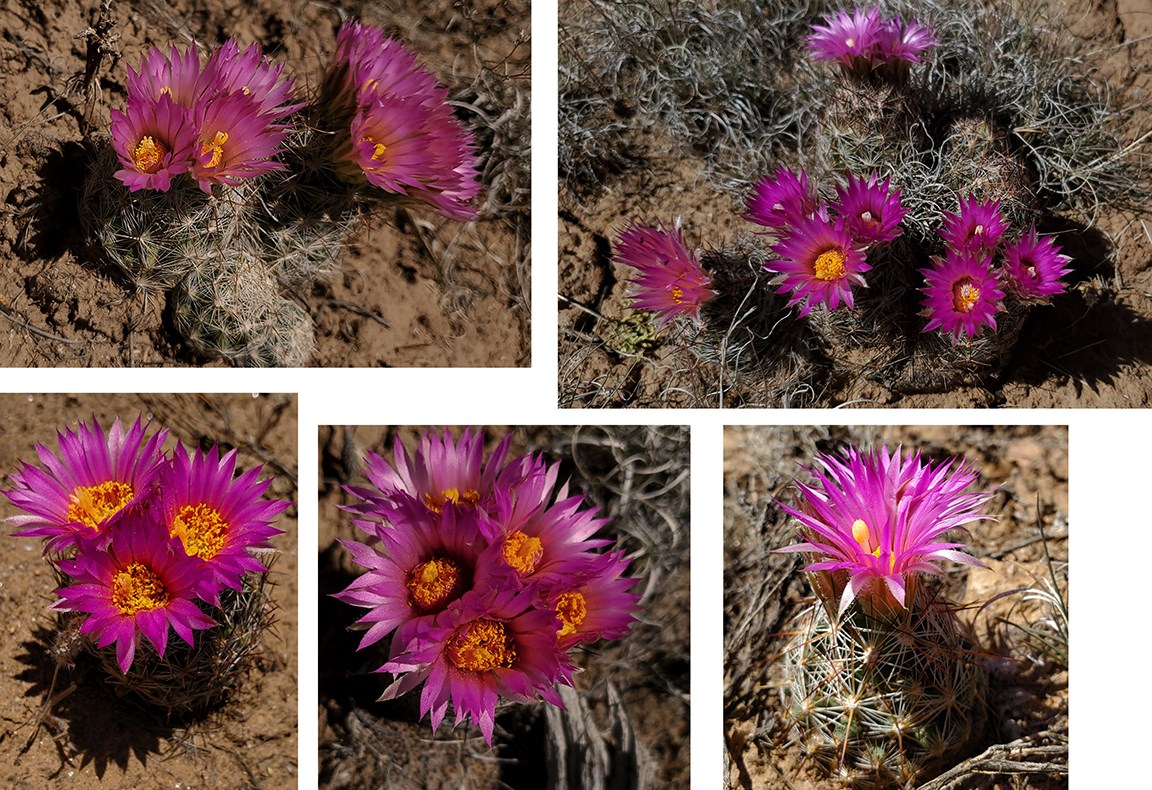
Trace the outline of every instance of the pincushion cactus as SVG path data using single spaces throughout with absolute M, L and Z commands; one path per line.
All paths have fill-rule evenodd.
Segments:
M 797 482 L 797 506 L 780 505 L 800 525 L 802 541 L 779 551 L 802 552 L 811 559 L 805 568 L 819 600 L 801 612 L 793 626 L 797 636 L 785 651 L 783 698 L 792 720 L 792 734 L 825 773 L 858 787 L 911 786 L 921 773 L 961 754 L 978 740 L 984 719 L 986 676 L 971 636 L 945 598 L 927 587 L 920 574 L 941 572 L 933 562 L 946 559 L 972 565 L 982 564 L 944 535 L 986 517 L 982 510 L 991 493 L 967 491 L 977 475 L 964 462 L 931 463 L 882 448 L 865 454 L 851 447 L 840 456 L 820 455 L 812 484 Z

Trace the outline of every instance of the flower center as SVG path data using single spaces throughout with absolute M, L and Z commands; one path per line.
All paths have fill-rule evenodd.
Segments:
M 215 168 L 219 166 L 223 158 L 224 152 L 224 144 L 229 140 L 229 133 L 218 130 L 211 141 L 205 141 L 202 143 L 201 156 L 208 155 L 211 151 L 211 157 L 205 167 L 210 168 Z
M 179 538 L 187 554 L 211 561 L 228 543 L 228 525 L 217 510 L 205 504 L 183 506 L 174 517 L 169 528 L 170 536 Z
M 825 251 L 818 256 L 814 265 L 814 274 L 817 279 L 825 281 L 837 280 L 843 277 L 845 273 L 846 256 L 841 250 L 833 248 Z
M 409 574 L 406 585 L 410 596 L 410 603 L 421 610 L 428 611 L 441 608 L 444 604 L 458 596 L 461 575 L 459 566 L 453 561 L 443 558 L 434 558 L 415 566 Z
M 866 225 L 870 227 L 879 223 L 878 219 L 874 216 L 870 210 L 864 210 L 859 216 L 860 220 Z
M 431 492 L 425 494 L 424 502 L 427 509 L 437 514 L 441 514 L 445 503 L 450 503 L 456 506 L 465 505 L 475 505 L 480 499 L 479 491 L 473 489 L 467 490 L 462 493 L 456 488 L 442 489 L 439 495 Z
M 855 40 L 850 37 L 845 39 L 845 46 L 849 48 L 855 47 Z
M 536 570 L 543 555 L 543 546 L 540 539 L 526 534 L 520 531 L 516 531 L 507 536 L 502 547 L 502 553 L 505 561 L 522 575 L 527 575 Z
M 377 142 L 372 138 L 368 136 L 360 138 L 360 142 L 369 142 L 373 144 L 373 152 L 370 158 L 375 161 L 382 161 L 387 147 L 385 144 Z
M 586 600 L 580 592 L 565 592 L 560 595 L 556 603 L 556 615 L 561 624 L 558 636 L 562 637 L 574 633 L 586 618 L 588 613 Z
M 95 486 L 78 487 L 73 491 L 66 515 L 68 521 L 82 523 L 94 530 L 98 530 L 101 524 L 120 510 L 134 498 L 134 492 L 130 485 L 117 481 L 108 481 Z
M 678 305 L 683 303 L 684 293 L 683 289 L 678 286 L 673 286 L 671 290 L 671 295 L 674 302 Z
M 150 136 L 144 136 L 132 151 L 132 158 L 138 170 L 144 173 L 155 173 L 160 167 L 168 151 L 163 145 Z
M 980 289 L 974 283 L 970 278 L 964 278 L 954 286 L 953 293 L 953 306 L 959 312 L 967 313 L 972 312 L 981 295 Z
M 985 230 L 984 226 L 978 223 L 973 230 L 973 236 L 977 237 L 982 236 Z
M 504 623 L 483 619 L 468 624 L 456 631 L 447 643 L 446 651 L 449 659 L 458 669 L 474 672 L 483 672 L 495 669 L 512 667 L 516 658 L 515 644 Z
M 166 606 L 169 602 L 169 597 L 159 576 L 150 567 L 135 561 L 113 575 L 112 582 L 111 603 L 118 608 L 123 615 L 134 615 L 141 611 L 145 611 Z

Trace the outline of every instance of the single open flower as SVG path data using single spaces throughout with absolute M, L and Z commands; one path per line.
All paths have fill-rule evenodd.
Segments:
M 800 220 L 793 226 L 789 235 L 772 248 L 779 259 L 766 262 L 764 267 L 778 275 L 772 282 L 779 285 L 778 293 L 790 295 L 788 307 L 800 305 L 800 317 L 806 316 L 817 304 L 824 304 L 831 310 L 837 309 L 842 303 L 850 308 L 854 305 L 852 287 L 866 285 L 863 275 L 870 268 L 860 247 L 845 228 L 842 217 L 833 222 L 821 211 L 816 216 Z
M 580 643 L 589 643 L 602 639 L 617 639 L 627 635 L 636 619 L 635 615 L 641 596 L 631 591 L 639 579 L 623 576 L 630 562 L 623 552 L 609 552 L 599 555 L 573 557 L 558 565 L 553 574 L 554 583 L 547 589 L 546 599 L 560 623 L 557 639 L 560 650 L 567 650 Z
M 874 56 L 882 26 L 878 8 L 863 9 L 855 8 L 852 14 L 840 11 L 824 16 L 822 25 L 811 25 L 812 31 L 808 39 L 808 46 L 812 59 L 817 61 L 832 60 L 839 62 L 846 70 L 855 70 L 870 66 Z
M 836 186 L 840 204 L 831 207 L 843 221 L 845 229 L 849 232 L 856 243 L 866 245 L 891 241 L 901 234 L 900 224 L 907 212 L 901 205 L 899 190 L 890 190 L 887 177 L 881 183 L 876 173 L 872 173 L 867 179 L 858 178 L 849 172 L 847 187 Z
M 221 587 L 241 589 L 241 579 L 245 573 L 258 573 L 268 570 L 262 562 L 249 552 L 254 548 L 270 548 L 269 539 L 282 531 L 272 526 L 271 521 L 291 504 L 287 501 L 262 499 L 273 479 L 258 480 L 262 467 L 254 467 L 233 480 L 237 453 L 234 449 L 220 458 L 216 444 L 205 454 L 199 448 L 191 458 L 182 445 L 177 445 L 171 463 L 162 473 L 158 515 L 168 536 L 178 541 L 186 553 L 200 562 L 207 570 L 199 596 L 218 606 Z
M 818 199 L 810 187 L 806 171 L 802 169 L 797 174 L 784 167 L 780 167 L 773 176 L 761 178 L 756 184 L 747 199 L 745 220 L 771 228 L 785 228 L 812 216 L 818 208 Z
M 252 97 L 256 104 L 257 113 L 270 122 L 278 121 L 305 106 L 306 102 L 294 102 L 293 80 L 282 76 L 284 65 L 273 65 L 263 54 L 259 44 L 253 43 L 242 53 L 234 39 L 228 38 L 209 58 L 204 68 L 205 80 L 215 96 L 231 93 L 238 93 Z
M 481 189 L 473 135 L 456 120 L 447 104 L 425 102 L 422 98 L 395 94 L 377 94 L 357 110 L 351 122 L 350 135 L 335 154 L 345 173 L 362 175 L 368 182 L 384 191 L 429 204 L 449 218 L 464 221 L 474 219 L 477 213 L 471 202 Z
M 173 546 L 165 531 L 154 529 L 150 520 L 135 512 L 111 528 L 112 537 L 105 551 L 90 543 L 79 543 L 74 559 L 59 561 L 60 568 L 76 581 L 56 591 L 61 598 L 52 606 L 53 610 L 87 613 L 79 631 L 94 638 L 99 649 L 115 643 L 117 662 L 123 672 L 128 672 L 136 655 L 140 634 L 150 642 L 159 656 L 163 658 L 167 646 L 169 625 L 189 646 L 194 645 L 194 630 L 209 628 L 216 623 L 193 602 L 204 572 L 201 565 Z
M 950 248 L 959 252 L 970 252 L 976 254 L 989 254 L 997 248 L 1009 226 L 1001 213 L 999 200 L 981 202 L 972 194 L 960 200 L 959 211 L 955 213 L 947 212 L 943 215 L 943 225 L 938 232 Z
M 177 104 L 190 111 L 199 103 L 209 86 L 202 73 L 199 55 L 195 46 L 190 46 L 182 52 L 173 44 L 167 56 L 160 48 L 154 47 L 149 49 L 137 70 L 128 67 L 127 90 L 129 100 L 136 98 L 148 103 L 158 102 L 162 96 L 167 95 Z
M 1003 254 L 1002 279 L 1007 288 L 1020 299 L 1027 301 L 1043 301 L 1064 291 L 1064 284 L 1060 279 L 1072 270 L 1064 266 L 1072 259 L 1063 254 L 1059 246 L 1048 236 L 1039 237 L 1033 225 L 1021 238 L 1005 247 Z
M 922 331 L 928 332 L 938 328 L 951 335 L 958 341 L 963 334 L 972 339 L 985 327 L 996 329 L 995 313 L 1001 309 L 1004 293 L 988 259 L 975 253 L 949 250 L 947 256 L 928 269 L 922 271 L 926 281 L 922 315 L 929 320 Z
M 219 183 L 235 186 L 245 179 L 256 177 L 270 171 L 284 168 L 284 164 L 273 159 L 279 152 L 279 146 L 286 134 L 286 129 L 269 125 L 268 119 L 260 114 L 260 102 L 254 97 L 238 92 L 219 96 L 203 103 L 196 108 L 195 123 L 198 133 L 191 174 L 204 192 L 210 193 L 213 184 Z
M 122 167 L 114 176 L 121 181 L 133 192 L 146 188 L 168 191 L 173 177 L 185 172 L 192 166 L 197 132 L 190 111 L 175 101 L 171 95 L 163 94 L 155 101 L 139 98 L 129 98 L 124 113 L 113 109 L 111 129 L 113 145 Z
M 15 536 L 46 538 L 45 553 L 61 551 L 79 542 L 96 541 L 102 545 L 107 542 L 109 525 L 150 495 L 164 462 L 160 449 L 168 433 L 162 429 L 145 442 L 146 427 L 139 418 L 127 432 L 117 418 L 106 435 L 94 417 L 90 426 L 80 422 L 75 433 L 70 430 L 58 435 L 59 458 L 42 445 L 35 447 L 44 470 L 27 464 L 11 476 L 16 488 L 4 492 L 13 505 L 27 514 L 9 517 L 8 521 L 20 529 Z
M 781 508 L 800 523 L 802 541 L 776 550 L 808 553 L 816 558 L 804 568 L 808 572 L 831 575 L 830 584 L 817 584 L 818 592 L 838 595 L 841 615 L 854 600 L 866 594 L 875 605 L 891 598 L 900 607 L 907 607 L 909 582 L 918 573 L 940 573 L 934 562 L 943 559 L 982 567 L 979 560 L 958 550 L 963 544 L 941 540 L 945 533 L 990 516 L 982 511 L 992 492 L 966 492 L 978 475 L 964 460 L 954 459 L 936 464 L 922 460 L 918 452 L 904 461 L 898 448 L 890 454 L 885 446 L 867 453 L 850 446 L 838 456 L 823 453 L 817 457 L 817 468 L 808 470 L 814 479 L 812 484 L 795 481 L 799 496 L 795 508 L 781 503 Z
M 419 629 L 405 649 L 380 668 L 399 675 L 384 693 L 383 699 L 395 698 L 424 683 L 420 703 L 420 716 L 430 714 L 433 731 L 438 728 L 452 702 L 458 724 L 469 718 L 479 729 L 491 747 L 496 705 L 501 697 L 520 703 L 540 698 L 560 707 L 563 704 L 554 686 L 560 682 L 571 685 L 572 666 L 557 646 L 559 624 L 553 609 L 533 608 L 528 594 L 492 590 L 487 596 L 460 601 Z
M 902 61 L 908 64 L 919 63 L 922 54 L 939 43 L 930 28 L 914 20 L 905 23 L 898 17 L 883 22 L 876 38 L 876 49 L 878 57 L 887 62 Z
M 636 269 L 639 276 L 630 281 L 631 289 L 630 298 L 634 307 L 654 313 L 658 325 L 662 327 L 678 317 L 688 317 L 699 322 L 701 307 L 716 295 L 710 287 L 712 279 L 703 270 L 695 257 L 686 246 L 680 229 L 662 224 L 652 225 L 634 223 L 620 232 L 615 248 L 615 262 Z

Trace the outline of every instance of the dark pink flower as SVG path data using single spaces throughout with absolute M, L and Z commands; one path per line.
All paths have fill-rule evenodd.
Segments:
M 956 550 L 964 545 L 940 540 L 945 533 L 990 516 L 982 511 L 992 492 L 965 492 L 978 475 L 962 458 L 936 464 L 921 460 L 919 452 L 902 461 L 899 449 L 890 454 L 884 447 L 864 454 L 850 446 L 838 456 L 821 454 L 816 458 L 818 468 L 807 470 L 815 480 L 811 485 L 795 481 L 799 496 L 796 508 L 780 503 L 780 507 L 800 523 L 802 541 L 776 551 L 812 553 L 816 559 L 805 567 L 806 572 L 833 574 L 829 588 L 839 595 L 840 613 L 868 590 L 870 595 L 890 596 L 901 607 L 907 606 L 907 591 L 911 577 L 921 572 L 940 573 L 933 561 L 946 560 L 982 566 L 976 558 Z M 869 589 L 875 583 L 883 584 L 883 589 Z M 847 580 L 835 577 L 846 572 Z
M 182 53 L 174 44 L 166 56 L 161 49 L 154 47 L 149 49 L 137 70 L 128 67 L 127 90 L 129 100 L 136 98 L 151 104 L 158 102 L 162 96 L 167 95 L 177 104 L 191 111 L 201 100 L 209 86 L 202 76 L 200 60 L 195 46 L 190 46 Z
M 493 590 L 484 596 L 459 601 L 430 622 L 424 621 L 398 653 L 380 669 L 399 675 L 382 697 L 390 700 L 424 684 L 420 702 L 420 716 L 430 714 L 433 731 L 445 717 L 450 701 L 455 711 L 457 725 L 468 719 L 479 728 L 489 746 L 492 742 L 496 703 L 501 697 L 523 703 L 539 698 L 562 707 L 555 684 L 571 685 L 572 664 L 557 648 L 558 619 L 552 609 L 531 607 L 533 595 Z
M 903 61 L 910 64 L 919 63 L 921 54 L 939 43 L 931 29 L 915 20 L 905 23 L 897 17 L 883 22 L 877 36 L 877 56 L 884 61 Z
M 748 221 L 771 228 L 783 228 L 810 217 L 817 211 L 818 200 L 810 188 L 806 172 L 802 169 L 797 174 L 781 166 L 773 176 L 759 179 L 748 198 L 745 217 Z
M 214 96 L 236 93 L 252 97 L 256 105 L 257 113 L 271 122 L 280 120 L 305 106 L 306 102 L 293 102 L 294 95 L 292 78 L 282 78 L 284 66 L 272 64 L 263 54 L 259 46 L 254 43 L 241 53 L 235 40 L 230 38 L 209 57 L 204 69 L 204 74 Z
M 943 217 L 943 226 L 938 232 L 951 249 L 961 252 L 970 252 L 976 254 L 989 254 L 997 248 L 1008 227 L 1007 223 L 1000 211 L 1000 201 L 979 202 L 974 195 L 970 195 L 965 199 L 961 199 L 958 213 L 946 212 Z
M 1072 271 L 1064 266 L 1072 259 L 1062 253 L 1050 236 L 1039 237 L 1033 225 L 1020 239 L 1006 246 L 1003 252 L 1002 279 L 1008 289 L 1023 301 L 1041 301 L 1064 291 L 1063 276 Z
M 146 427 L 139 418 L 127 432 L 118 418 L 106 435 L 94 417 L 90 426 L 80 422 L 75 433 L 70 430 L 58 435 L 59 459 L 42 444 L 35 447 L 44 470 L 26 464 L 11 476 L 16 488 L 4 492 L 13 505 L 28 514 L 9 517 L 8 522 L 20 528 L 16 536 L 46 538 L 45 552 L 61 551 L 76 544 L 95 540 L 101 545 L 107 542 L 109 526 L 151 494 L 164 463 L 161 447 L 168 434 L 162 429 L 145 442 Z
M 847 187 L 836 186 L 840 203 L 831 207 L 843 221 L 845 229 L 849 232 L 855 242 L 865 245 L 891 241 L 901 234 L 900 223 L 908 211 L 901 206 L 899 190 L 889 191 L 889 178 L 879 183 L 877 174 L 872 173 L 867 180 L 849 174 Z
M 178 103 L 168 94 L 163 94 L 155 101 L 139 98 L 130 98 L 123 113 L 113 109 L 111 129 L 113 145 L 123 168 L 114 175 L 134 192 L 146 188 L 168 191 L 173 177 L 185 172 L 191 167 L 196 139 L 196 127 L 189 111 Z
M 945 258 L 926 270 L 922 270 L 926 281 L 922 314 L 929 321 L 922 331 L 927 332 L 937 328 L 959 340 L 963 334 L 973 339 L 985 326 L 996 329 L 995 313 L 1001 309 L 1004 295 L 989 260 L 974 253 L 950 250 Z
M 283 162 L 273 161 L 286 134 L 285 128 L 270 125 L 267 117 L 260 114 L 261 107 L 256 97 L 237 92 L 217 96 L 198 105 L 195 112 L 195 124 L 198 134 L 191 174 L 204 192 L 209 193 L 213 184 L 219 183 L 235 186 L 245 179 L 256 177 L 272 170 L 283 169 Z
M 822 25 L 812 25 L 812 32 L 807 40 L 813 61 L 834 60 L 849 69 L 858 68 L 862 62 L 870 62 L 875 53 L 882 26 L 878 8 L 862 9 L 856 7 L 851 15 L 841 10 L 825 16 Z
M 53 605 L 54 610 L 88 613 L 79 631 L 94 638 L 99 649 L 115 643 L 117 661 L 122 671 L 127 673 L 134 659 L 141 633 L 162 658 L 166 650 L 169 626 L 189 645 L 194 645 L 194 630 L 209 628 L 216 623 L 193 602 L 205 571 L 200 565 L 173 545 L 164 531 L 155 529 L 150 521 L 137 512 L 131 514 L 111 528 L 111 539 L 105 551 L 88 542 L 78 543 L 75 559 L 59 561 L 60 568 L 74 579 L 74 583 L 57 590 L 60 600 Z
M 681 229 L 660 224 L 653 226 L 635 222 L 619 234 L 614 257 L 617 263 L 635 269 L 639 276 L 630 281 L 632 303 L 634 307 L 654 313 L 659 326 L 664 326 L 676 318 L 683 316 L 699 321 L 701 307 L 716 295 L 710 287 L 712 281 L 700 266 L 695 256 L 686 248 Z
M 232 450 L 220 458 L 217 445 L 204 454 L 199 448 L 191 458 L 181 444 L 175 448 L 171 464 L 162 472 L 157 516 L 168 535 L 179 542 L 185 552 L 200 562 L 207 570 L 204 587 L 199 591 L 202 598 L 217 605 L 219 592 L 222 586 L 240 590 L 243 574 L 264 572 L 268 569 L 251 553 L 251 549 L 270 548 L 269 539 L 282 531 L 272 526 L 272 520 L 292 503 L 286 501 L 262 499 L 273 479 L 258 480 L 262 467 L 255 467 L 234 479 L 237 450 Z
M 639 579 L 622 576 L 631 561 L 622 552 L 610 552 L 599 555 L 573 557 L 556 567 L 552 575 L 554 583 L 547 587 L 546 600 L 561 624 L 557 636 L 559 649 L 567 650 L 580 643 L 589 643 L 602 639 L 618 639 L 627 635 L 636 619 L 635 614 L 639 607 L 640 595 L 631 591 Z
M 800 305 L 800 317 L 806 316 L 816 304 L 824 304 L 831 310 L 837 309 L 841 303 L 850 308 L 854 306 L 852 287 L 866 285 L 863 274 L 871 268 L 866 262 L 864 254 L 845 227 L 842 218 L 832 223 L 824 212 L 795 223 L 786 237 L 772 248 L 779 258 L 766 263 L 765 268 L 778 274 L 773 282 L 780 286 L 777 292 L 790 295 L 788 306 Z

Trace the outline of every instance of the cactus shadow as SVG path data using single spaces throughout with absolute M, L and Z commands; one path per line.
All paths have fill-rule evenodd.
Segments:
M 79 142 L 66 141 L 57 147 L 45 149 L 35 173 L 37 179 L 24 197 L 19 198 L 19 234 L 14 250 L 23 261 L 56 260 L 68 251 L 79 257 L 83 257 L 86 244 L 80 224 L 80 203 L 84 180 L 93 160 L 91 151 Z
M 93 656 L 80 653 L 72 670 L 61 667 L 53 683 L 55 667 L 52 651 L 58 633 L 53 629 L 40 625 L 21 646 L 23 650 L 16 658 L 25 668 L 15 677 L 31 684 L 25 693 L 35 711 L 27 725 L 16 734 L 23 741 L 29 737 L 38 721 L 51 736 L 61 762 L 59 770 L 79 759 L 79 770 L 91 766 L 101 780 L 111 765 L 124 774 L 133 760 L 146 767 L 150 756 L 160 756 L 165 745 L 175 731 L 172 725 L 161 721 L 152 713 L 117 696 L 108 684 L 102 682 L 101 671 Z
M 1114 386 L 1120 369 L 1132 364 L 1152 365 L 1152 322 L 1125 303 L 1116 301 L 1113 293 L 1092 287 L 1091 280 L 1110 281 L 1116 271 L 1110 262 L 1113 253 L 1112 244 L 1100 230 L 1062 219 L 1052 219 L 1040 228 L 1041 233 L 1054 233 L 1065 253 L 1072 257 L 1070 287 L 1066 293 L 1054 298 L 1051 305 L 1034 310 L 1027 318 L 1003 378 L 1041 387 L 1054 373 L 1074 381 L 1078 393 L 1086 388 L 1097 393 L 1102 386 Z

